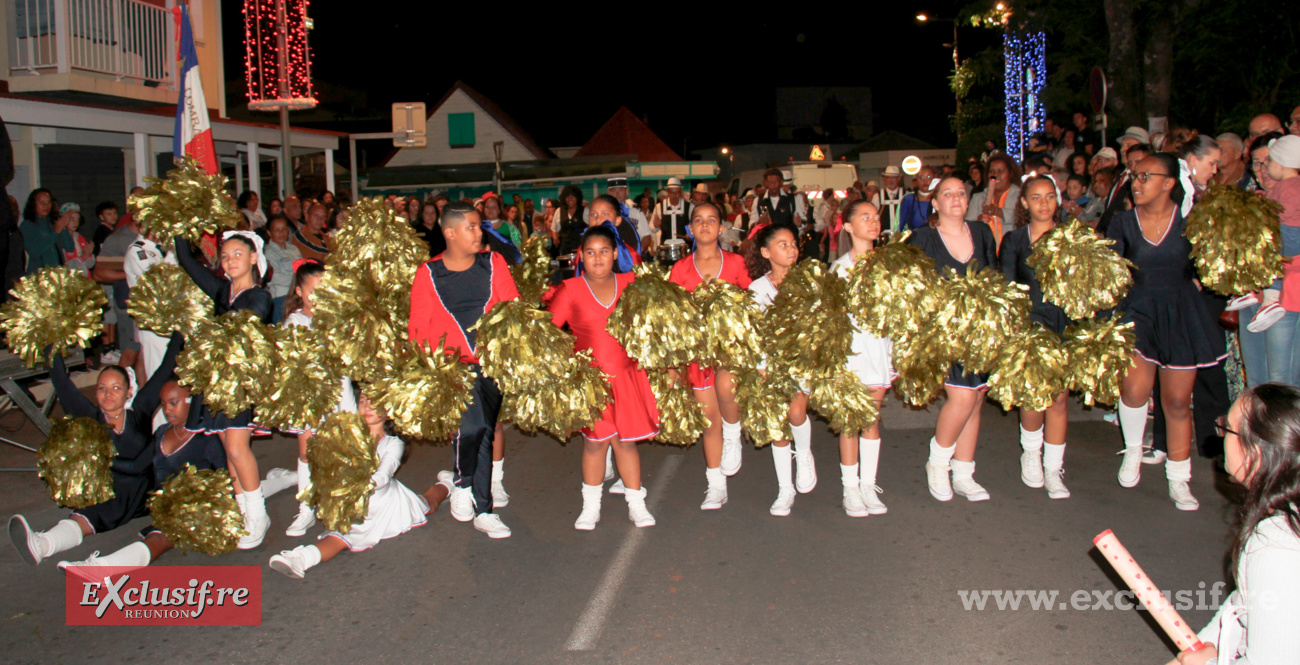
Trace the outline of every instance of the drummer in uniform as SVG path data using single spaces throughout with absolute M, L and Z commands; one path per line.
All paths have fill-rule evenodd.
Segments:
M 658 245 L 663 245 L 666 241 L 678 239 L 689 239 L 687 228 L 690 222 L 690 215 L 693 208 L 692 204 L 683 197 L 681 181 L 675 177 L 669 179 L 667 186 L 667 198 L 657 203 L 652 213 L 650 224 L 653 230 L 658 231 Z
M 798 238 L 801 227 L 807 218 L 806 206 L 802 197 L 793 195 L 787 192 L 783 185 L 785 179 L 780 169 L 768 169 L 763 175 L 764 193 L 756 200 L 751 211 L 751 220 L 756 220 L 760 224 L 769 222 L 787 228 Z

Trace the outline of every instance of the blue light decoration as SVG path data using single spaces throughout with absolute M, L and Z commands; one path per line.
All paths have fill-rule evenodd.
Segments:
M 1024 149 L 1029 137 L 1041 131 L 1046 119 L 1041 97 L 1046 78 L 1046 61 L 1045 57 L 1046 35 L 1041 31 L 1022 33 L 1007 30 L 1004 34 L 1004 59 L 1005 129 L 1006 153 L 1017 161 L 1023 161 Z

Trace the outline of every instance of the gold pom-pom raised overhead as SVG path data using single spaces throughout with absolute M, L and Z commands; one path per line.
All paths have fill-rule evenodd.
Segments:
M 764 316 L 764 351 L 769 361 L 789 369 L 801 381 L 810 383 L 832 378 L 846 363 L 855 329 L 849 316 L 846 283 L 819 261 L 810 260 L 796 264 L 782 281 L 779 292 Z
M 350 209 L 347 221 L 340 226 L 334 237 L 336 244 L 328 261 L 328 267 L 340 266 L 352 271 L 367 274 L 372 282 L 385 292 L 391 291 L 409 300 L 410 287 L 416 271 L 428 258 L 429 248 L 408 222 L 385 204 L 382 198 L 372 197 L 362 199 Z M 401 323 L 404 327 L 407 319 L 401 318 Z
M 669 444 L 687 446 L 694 444 L 709 425 L 709 421 L 694 396 L 692 388 L 680 377 L 674 378 L 669 370 L 653 369 L 647 373 L 653 391 L 660 420 L 657 441 Z
M 179 331 L 187 337 L 193 335 L 202 322 L 212 320 L 212 302 L 183 270 L 178 266 L 160 262 L 146 270 L 131 290 L 129 312 L 138 326 L 161 336 L 168 336 L 174 331 Z
M 896 340 L 918 333 L 938 307 L 943 297 L 943 284 L 936 274 L 934 261 L 918 247 L 895 240 L 858 259 L 849 276 L 847 288 L 850 310 L 855 316 L 857 324 L 874 336 Z
M 1080 394 L 1085 404 L 1090 405 L 1098 402 L 1110 405 L 1117 404 L 1120 397 L 1123 379 L 1133 364 L 1133 356 L 1136 339 L 1133 322 L 1121 323 L 1117 314 L 1106 320 L 1088 320 L 1067 328 L 1064 335 L 1066 350 L 1070 358 L 1069 371 L 1066 375 L 1068 386 L 1071 390 Z
M 1054 227 L 1032 244 L 1032 251 L 1025 261 L 1034 271 L 1041 285 L 1045 299 L 1061 308 L 1070 319 L 1080 320 L 1091 318 L 1099 311 L 1114 308 L 1125 295 L 1132 283 L 1132 263 L 1118 254 L 1110 247 L 1114 241 L 1098 237 L 1093 229 L 1076 219 Z
M 698 362 L 702 366 L 732 369 L 758 366 L 762 358 L 762 335 L 761 331 L 763 312 L 747 292 L 725 281 L 714 279 L 700 285 L 691 293 L 702 318 L 703 346 Z
M 537 309 L 521 301 L 515 300 L 497 304 L 473 327 L 478 331 L 476 348 L 484 374 L 496 380 L 504 396 L 503 418 L 510 419 L 521 429 L 528 431 L 545 430 L 562 440 L 597 421 L 611 398 L 606 376 L 594 365 L 590 350 L 575 352 L 575 337 L 561 330 L 551 322 L 551 314 Z
M 155 527 L 165 534 L 172 545 L 183 550 L 200 552 L 212 556 L 233 552 L 237 547 L 239 539 L 247 533 L 243 525 L 243 518 L 233 494 L 233 485 L 226 469 L 198 470 L 188 463 L 181 471 L 168 479 L 149 501 L 149 507 Z
M 368 427 L 359 414 L 341 412 L 329 415 L 309 440 L 307 453 L 311 476 L 311 483 L 298 498 L 314 507 L 318 518 L 328 529 L 347 534 L 353 525 L 362 523 L 368 514 L 369 500 L 374 488 L 372 477 L 379 465 Z
M 1029 329 L 1010 340 L 1001 348 L 987 382 L 989 397 L 999 402 L 1006 411 L 1016 407 L 1036 411 L 1046 410 L 1067 388 L 1066 374 L 1070 371 L 1069 357 L 1059 337 L 1036 322 Z
M 1184 234 L 1192 246 L 1191 256 L 1196 264 L 1202 286 L 1222 295 L 1232 296 L 1245 294 L 1265 288 L 1282 274 L 1281 237 L 1279 215 L 1282 209 L 1279 204 L 1231 185 L 1212 184 L 1195 205 L 1187 219 Z
M 321 331 L 299 326 L 288 326 L 272 330 L 275 345 L 274 383 L 257 402 L 257 420 L 260 425 L 289 430 L 305 430 L 314 428 L 326 416 L 337 408 L 342 394 L 342 376 L 328 352 L 330 342 Z
M 43 354 L 46 347 L 52 347 L 52 353 L 61 354 L 69 347 L 83 347 L 102 330 L 103 307 L 108 303 L 102 287 L 77 271 L 61 267 L 46 267 L 31 275 L 21 278 L 13 287 L 10 301 L 0 307 L 0 323 L 6 331 L 6 345 L 30 367 L 44 361 Z
M 148 177 L 144 178 L 150 185 L 145 191 L 130 198 L 129 203 L 136 208 L 135 218 L 141 234 L 166 240 L 181 235 L 196 243 L 206 234 L 218 234 L 227 229 L 235 228 L 245 220 L 226 190 L 227 180 L 223 174 L 207 174 L 196 159 L 187 155 L 165 178 Z
M 993 368 L 995 358 L 1002 345 L 1028 327 L 1031 302 L 1027 286 L 1007 281 L 1001 272 L 987 266 L 976 273 L 973 262 L 966 275 L 947 280 L 943 302 L 930 320 L 942 328 L 942 336 L 952 347 L 951 353 L 971 372 L 987 372 Z
M 520 295 L 520 300 L 535 305 L 539 304 L 550 285 L 550 277 L 552 273 L 550 256 L 547 250 L 547 238 L 543 236 L 534 236 L 525 241 L 522 250 L 522 261 L 511 267 L 511 272 Z
M 680 286 L 667 280 L 663 270 L 653 263 L 642 263 L 635 268 L 636 279 L 625 288 L 607 322 L 607 330 L 632 358 L 644 368 L 668 368 L 684 366 L 702 355 L 701 319 L 699 311 L 690 293 Z
M 56 421 L 48 437 L 37 453 L 38 474 L 46 483 L 52 499 L 60 505 L 71 508 L 83 508 L 112 500 L 115 495 L 111 466 L 116 457 L 116 449 L 105 426 L 90 418 L 65 418 Z
M 413 438 L 428 441 L 446 440 L 456 433 L 462 416 L 470 400 L 474 379 L 472 369 L 466 364 L 459 361 L 459 355 L 446 353 L 444 338 L 436 349 L 431 350 L 421 344 L 405 343 L 393 369 L 379 377 L 365 390 L 371 402 L 383 408 L 401 432 Z
M 809 403 L 810 407 L 827 419 L 832 430 L 840 434 L 857 432 L 869 429 L 879 418 L 879 408 L 871 393 L 871 389 L 864 385 L 856 374 L 847 368 L 843 368 L 829 380 L 820 382 L 813 387 Z
M 233 417 L 261 401 L 278 380 L 277 354 L 270 327 L 262 323 L 256 314 L 246 309 L 229 313 L 213 321 L 204 323 L 189 339 L 177 362 L 177 374 L 181 382 L 203 395 L 204 402 L 212 409 Z
M 387 373 L 395 364 L 402 345 L 406 341 L 410 305 L 409 296 L 412 277 L 401 284 L 388 284 L 376 281 L 372 272 L 339 265 L 330 265 L 313 292 L 314 309 L 313 328 L 321 330 L 330 341 L 330 354 L 339 362 L 342 373 L 360 381 L 373 381 Z

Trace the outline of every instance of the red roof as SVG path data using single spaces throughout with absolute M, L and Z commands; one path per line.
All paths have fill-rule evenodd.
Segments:
M 639 162 L 679 162 L 683 159 L 657 136 L 642 120 L 637 117 L 626 107 L 621 108 L 591 137 L 574 156 L 579 157 L 621 155 L 635 154 Z

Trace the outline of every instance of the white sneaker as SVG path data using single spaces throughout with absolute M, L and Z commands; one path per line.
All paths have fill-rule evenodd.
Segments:
M 1153 447 L 1144 447 L 1144 452 L 1141 463 L 1150 465 L 1163 464 L 1167 458 L 1167 454 L 1163 451 L 1158 450 Z
M 733 476 L 737 474 L 741 467 L 742 463 L 742 444 L 740 440 L 733 441 L 729 441 L 724 438 L 723 443 L 721 462 L 721 468 L 725 476 Z
M 504 488 L 503 481 L 493 481 L 491 484 L 491 492 L 493 500 L 493 504 L 494 508 L 507 507 L 510 497 Z
M 114 350 L 101 354 L 100 359 L 100 363 L 104 365 L 115 365 L 119 363 L 121 359 L 121 350 Z
M 301 547 L 290 550 L 284 550 L 270 558 L 269 565 L 272 569 L 294 579 L 303 579 L 307 569 Z
M 1231 299 L 1225 307 L 1225 311 L 1238 311 L 1259 303 L 1258 297 L 1253 292 L 1245 295 Z
M 244 527 L 248 534 L 240 539 L 237 545 L 238 549 L 244 550 L 253 549 L 261 545 L 268 531 L 271 524 L 269 516 L 264 514 L 259 517 L 256 517 L 244 514 Z
M 496 539 L 509 538 L 511 535 L 511 531 L 502 521 L 499 516 L 493 513 L 482 513 L 473 518 L 474 527 L 478 530 L 486 534 L 491 538 Z
M 1171 481 L 1169 483 L 1169 492 L 1170 498 L 1174 500 L 1177 509 L 1185 511 L 1196 511 L 1199 507 L 1199 502 L 1192 494 L 1186 481 Z
M 715 487 L 711 487 L 706 490 L 706 495 L 704 501 L 701 505 L 701 510 L 716 510 L 721 508 L 728 500 L 728 495 L 727 488 L 724 486 L 719 488 Z
M 1247 330 L 1253 333 L 1257 333 L 1264 332 L 1286 316 L 1286 310 L 1276 301 L 1265 305 L 1259 310 L 1247 325 Z
M 933 467 L 928 461 L 925 466 L 929 491 L 934 498 L 940 501 L 950 501 L 953 497 L 950 475 L 950 468 Z
M 621 478 L 616 480 L 614 484 L 610 486 L 609 493 L 612 494 L 626 494 L 626 488 Z
M 100 559 L 100 551 L 94 551 L 87 559 L 79 561 L 61 561 L 57 564 L 57 568 L 61 570 L 65 570 L 70 567 L 91 566 L 100 566 L 111 565 Z
M 1054 499 L 1064 499 L 1070 497 L 1070 493 L 1063 481 L 1063 470 L 1062 468 L 1044 470 L 1045 484 L 1049 498 Z
M 843 488 L 843 495 L 842 504 L 846 514 L 851 517 L 864 517 L 870 514 L 863 500 L 862 492 L 858 486 L 846 487 Z
M 972 478 L 954 478 L 952 482 L 952 488 L 954 493 L 958 495 L 963 496 L 972 502 L 989 500 L 990 496 L 988 492 Z
M 636 527 L 642 528 L 656 525 L 656 520 L 649 512 L 645 502 L 645 498 L 647 494 L 647 490 L 643 487 L 637 490 L 629 490 L 626 494 L 629 512 L 629 519 L 633 522 Z
M 456 487 L 452 492 L 449 499 L 451 516 L 456 520 L 462 522 L 468 522 L 475 519 L 475 504 L 471 488 L 464 488 Z
M 1027 486 L 1033 488 L 1042 488 L 1044 485 L 1044 481 L 1041 450 L 1023 450 L 1020 460 L 1022 473 L 1021 478 L 1023 483 Z
M 777 498 L 771 506 L 769 513 L 775 516 L 789 516 L 796 496 L 794 487 L 780 489 Z
M 32 530 L 28 523 L 22 515 L 13 515 L 9 521 L 8 526 L 8 531 L 11 542 L 23 560 L 30 565 L 37 565 L 45 558 L 44 551 L 43 535 Z
M 1139 483 L 1141 470 L 1142 452 L 1140 448 L 1126 449 L 1120 453 L 1123 457 L 1117 478 L 1119 483 L 1122 487 L 1130 488 L 1134 487 Z
M 887 507 L 878 499 L 878 494 L 883 492 L 878 485 L 861 485 L 860 488 L 864 504 L 867 508 L 869 515 L 882 515 L 887 513 Z
M 317 520 L 313 508 L 305 504 L 301 504 L 299 512 L 286 530 L 286 535 L 292 537 L 300 537 L 306 534 L 310 528 L 316 524 Z
M 580 530 L 594 530 L 597 524 L 600 520 L 600 515 L 601 507 L 599 502 L 584 502 L 584 506 L 575 522 L 575 529 Z
M 816 487 L 817 479 L 814 457 L 811 449 L 804 451 L 796 450 L 794 454 L 795 468 L 795 488 L 800 493 L 809 493 Z

